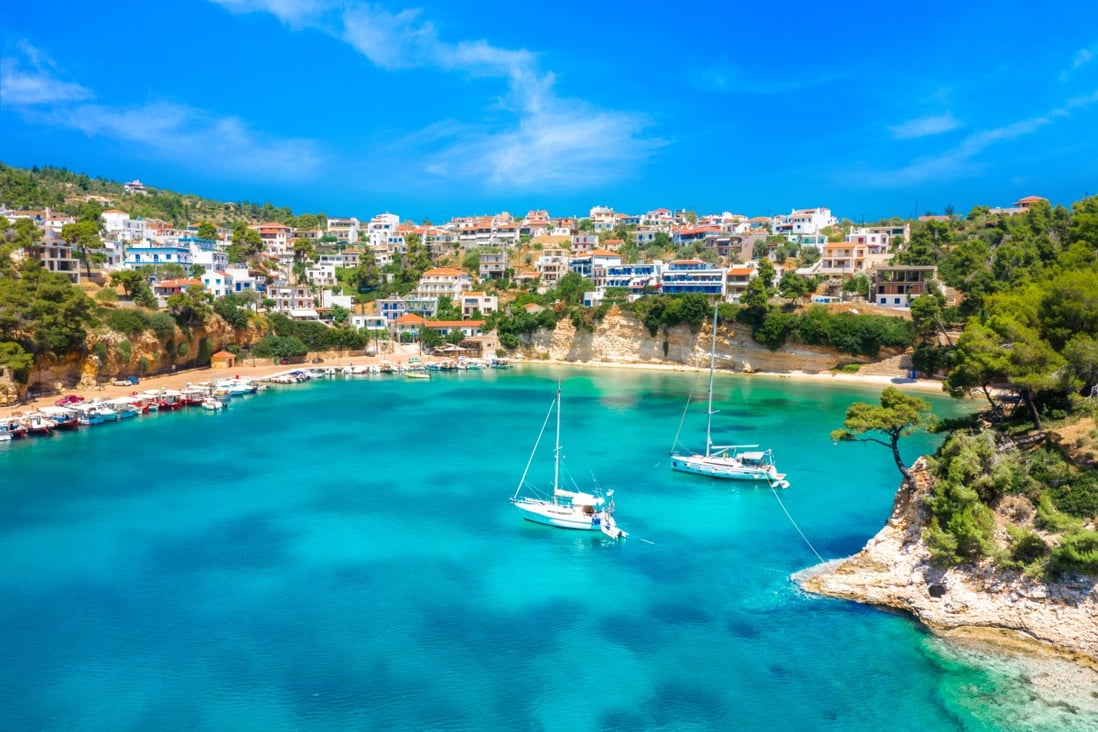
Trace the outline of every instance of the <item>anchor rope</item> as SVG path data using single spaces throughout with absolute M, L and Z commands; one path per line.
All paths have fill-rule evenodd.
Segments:
M 818 552 L 798 525 L 791 515 L 772 484 L 771 483 L 770 488 L 775 498 L 790 522 L 801 537 L 805 543 L 821 563 L 825 562 L 824 558 Z

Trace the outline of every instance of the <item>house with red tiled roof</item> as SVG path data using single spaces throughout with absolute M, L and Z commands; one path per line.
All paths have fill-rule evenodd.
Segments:
M 1032 196 L 1027 196 L 1020 199 L 1014 203 L 1015 207 L 1027 210 L 1036 203 L 1043 201 L 1047 202 L 1049 200 L 1040 196 L 1030 195 Z
M 172 295 L 180 293 L 192 287 L 203 287 L 201 280 L 190 278 L 164 280 L 153 284 L 152 289 L 161 307 L 165 306 L 167 298 Z
M 292 255 L 291 241 L 292 233 L 291 227 L 277 222 L 269 222 L 249 227 L 258 232 L 264 243 L 265 251 L 281 257 Z
M 475 337 L 483 335 L 483 327 L 486 321 L 480 320 L 471 320 L 445 321 L 439 320 L 437 321 L 424 321 L 421 325 L 422 328 L 432 330 L 444 336 L 448 335 L 455 330 L 459 331 L 466 337 Z
M 733 302 L 738 301 L 746 289 L 748 283 L 751 278 L 757 276 L 757 272 L 754 261 L 743 265 L 732 267 L 726 272 L 726 299 Z
M 455 303 L 462 293 L 472 289 L 472 277 L 463 270 L 447 267 L 429 269 L 423 273 L 416 288 L 415 293 L 418 297 L 434 297 L 449 296 Z
M 395 339 L 400 340 L 400 336 L 407 335 L 418 339 L 421 327 L 428 321 L 421 316 L 413 313 L 406 313 L 391 321 L 390 329 Z

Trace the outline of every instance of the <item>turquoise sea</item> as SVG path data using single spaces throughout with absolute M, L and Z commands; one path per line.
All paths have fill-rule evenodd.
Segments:
M 428 382 L 381 376 L 274 387 L 216 414 L 202 410 L 154 415 L 0 447 L 0 728 L 10 730 L 917 730 L 1096 729 L 1088 710 L 1035 686 L 1035 680 L 1072 668 L 984 654 L 937 642 L 906 616 L 800 593 L 789 575 L 817 562 L 770 490 L 714 482 L 669 471 L 666 457 L 691 390 L 699 401 L 686 420 L 683 442 L 702 445 L 704 380 L 682 372 L 533 368 L 436 376 Z M 899 475 L 884 447 L 828 441 L 850 401 L 875 401 L 880 389 L 722 375 L 717 381 L 715 441 L 768 444 L 793 485 L 780 498 L 809 541 L 828 560 L 856 552 L 887 518 Z M 617 521 L 632 534 L 625 543 L 526 523 L 509 503 L 560 379 L 563 387 L 562 450 L 570 473 L 616 490 Z M 935 442 L 925 434 L 902 445 L 908 462 Z M 931 394 L 938 415 L 954 414 L 965 406 Z M 532 467 L 532 481 L 551 481 L 549 458 Z

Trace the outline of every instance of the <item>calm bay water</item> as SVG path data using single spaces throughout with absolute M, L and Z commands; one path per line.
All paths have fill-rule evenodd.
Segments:
M 1086 729 L 1095 718 L 1028 688 L 1034 673 L 1009 660 L 956 651 L 900 615 L 799 593 L 788 575 L 817 562 L 769 490 L 728 485 L 669 471 L 666 459 L 688 395 L 703 398 L 704 378 L 678 373 L 544 368 L 437 376 L 429 382 L 376 377 L 275 388 L 216 414 L 200 410 L 150 416 L 0 448 L 0 724 L 4 730 L 269 730 L 426 729 L 909 730 Z M 715 441 L 769 444 L 793 485 L 780 497 L 814 547 L 827 559 L 855 553 L 885 522 L 899 478 L 887 449 L 873 445 L 834 445 L 828 439 L 850 401 L 875 401 L 880 390 L 727 376 L 717 380 Z M 564 389 L 562 440 L 569 473 L 616 490 L 617 518 L 632 537 L 624 543 L 525 523 L 506 500 L 514 491 L 559 379 Z M 705 436 L 701 401 L 687 416 L 682 443 L 701 447 Z M 902 446 L 908 462 L 935 442 L 924 434 Z M 531 470 L 534 482 L 552 480 L 548 456 Z M 932 396 L 938 415 L 956 414 L 958 405 Z

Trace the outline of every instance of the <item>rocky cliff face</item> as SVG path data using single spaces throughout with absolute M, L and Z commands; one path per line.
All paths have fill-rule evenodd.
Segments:
M 892 514 L 886 525 L 853 557 L 803 572 L 796 578 L 801 587 L 810 592 L 909 611 L 940 635 L 973 638 L 1011 647 L 1049 650 L 1098 668 L 1098 582 L 1093 578 L 1071 577 L 1054 584 L 1034 580 L 1017 572 L 998 569 L 990 563 L 942 569 L 931 566 L 930 553 L 920 538 L 930 519 L 924 500 L 932 488 L 932 480 L 921 458 L 912 469 L 917 483 L 914 491 L 902 487 L 895 498 Z
M 40 389 L 48 393 L 73 388 L 89 388 L 101 382 L 127 376 L 163 373 L 174 368 L 188 368 L 199 355 L 204 341 L 211 354 L 234 343 L 243 347 L 250 346 L 262 338 L 263 333 L 253 328 L 237 332 L 217 315 L 211 315 L 203 326 L 184 332 L 177 328 L 171 337 L 161 340 L 148 330 L 136 337 L 102 329 L 89 334 L 82 353 L 72 353 L 58 359 L 47 356 L 38 358 L 26 385 L 15 382 L 10 371 L 0 372 L 0 406 L 14 404 L 23 398 L 28 390 Z
M 597 362 L 631 364 L 661 364 L 700 367 L 708 363 L 712 331 L 708 322 L 696 333 L 687 326 L 678 326 L 652 336 L 639 319 L 614 306 L 591 332 L 577 329 L 569 320 L 560 320 L 553 331 L 540 331 L 521 346 L 517 355 L 523 358 L 572 362 Z M 791 345 L 775 352 L 753 341 L 749 330 L 723 326 L 718 329 L 717 355 L 720 368 L 750 371 L 826 371 L 841 363 L 866 362 L 870 360 L 843 354 L 823 347 Z

